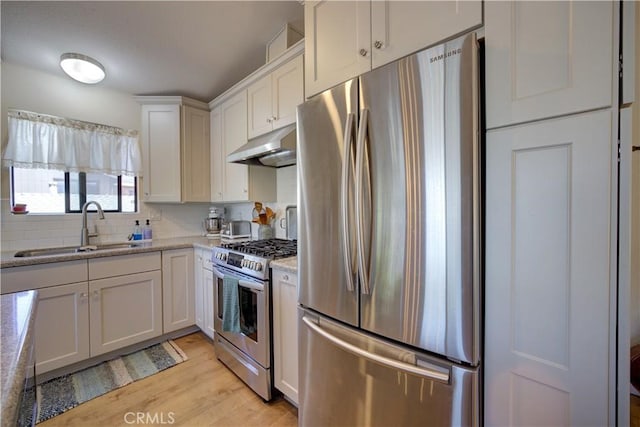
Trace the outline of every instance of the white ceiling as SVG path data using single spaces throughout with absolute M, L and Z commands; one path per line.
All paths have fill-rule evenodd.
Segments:
M 303 24 L 303 6 L 297 1 L 180 1 L 176 2 L 134 1 L 119 2 L 115 1 L 62 2 L 1 1 L 1 55 L 3 61 L 26 66 L 63 76 L 59 63 L 61 53 L 72 52 L 88 55 L 96 59 L 105 66 L 107 77 L 100 85 L 135 95 L 182 95 L 208 102 L 264 64 L 266 45 L 288 21 L 301 31 Z

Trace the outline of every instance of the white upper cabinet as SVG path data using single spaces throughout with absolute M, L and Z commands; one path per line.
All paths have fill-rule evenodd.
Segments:
M 208 106 L 201 102 L 178 96 L 160 97 L 134 97 L 142 106 L 142 130 L 141 134 L 143 163 L 143 201 L 148 202 L 198 202 L 209 201 L 211 191 L 209 185 L 210 162 L 204 160 L 210 157 Z
M 181 202 L 180 130 L 180 105 L 142 105 L 142 130 L 141 134 L 143 162 L 143 199 L 147 202 Z
M 371 1 L 372 67 L 375 68 L 422 49 L 433 44 L 474 27 L 479 27 L 482 23 L 482 2 L 478 0 L 474 1 L 390 1 Z
M 298 56 L 247 88 L 248 106 L 248 139 L 252 138 L 296 122 L 296 107 L 304 101 L 303 60 L 302 56 Z
M 308 97 L 365 72 L 422 49 L 450 37 L 482 24 L 482 1 L 476 1 L 325 1 L 305 1 L 305 28 L 306 32 L 305 51 L 305 92 Z
M 183 201 L 198 202 L 209 202 L 211 193 L 209 176 L 210 170 L 210 122 L 209 111 L 195 108 L 187 105 L 182 107 L 182 151 L 181 156 L 182 178 L 182 195 Z
M 213 201 L 249 201 L 253 200 L 276 201 L 276 176 L 275 169 L 226 162 L 226 157 L 231 153 L 247 142 L 247 90 L 244 90 L 229 98 L 213 109 L 211 119 L 213 128 L 211 134 L 211 166 L 213 171 L 211 187 Z
M 210 140 L 210 177 L 211 201 L 223 201 L 223 183 L 224 165 L 227 161 L 223 157 L 222 135 L 221 130 L 222 123 L 221 118 L 221 112 L 222 106 L 217 106 L 210 113 Z
M 506 2 L 498 1 L 485 2 L 486 79 L 487 128 L 491 128 L 599 108 L 611 105 L 613 50 L 613 2 L 601 1 L 596 2 L 570 1 L 557 2 L 527 1 Z
M 223 183 L 223 200 L 248 200 L 248 167 L 244 165 L 226 162 L 226 157 L 247 142 L 247 92 L 243 91 L 232 98 L 223 103 L 221 107 L 221 128 L 224 170 Z
M 305 1 L 305 94 L 309 97 L 348 79 L 363 73 L 371 69 L 371 57 L 370 53 L 371 37 L 370 3 L 366 1 L 323 1 Z

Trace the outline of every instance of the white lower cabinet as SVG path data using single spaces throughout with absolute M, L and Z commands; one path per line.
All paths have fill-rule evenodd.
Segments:
M 611 111 L 604 110 L 560 119 L 549 120 L 487 132 L 486 157 L 485 365 L 485 426 L 524 425 L 610 425 L 611 404 L 610 297 L 611 180 L 612 176 Z
M 282 392 L 295 403 L 298 404 L 298 354 L 297 275 L 289 272 L 273 269 L 272 274 L 273 312 L 274 384 L 276 388 Z
M 195 272 L 195 296 L 196 318 L 196 325 L 210 338 L 214 338 L 213 319 L 214 297 L 214 287 L 211 256 L 211 250 L 199 248 L 195 250 Z
M 38 374 L 62 367 L 89 358 L 90 354 L 89 333 L 89 313 L 88 282 L 77 283 L 38 289 L 38 302 L 36 318 L 35 335 L 36 357 L 36 370 Z
M 195 298 L 193 250 L 193 248 L 162 251 L 162 287 L 163 329 L 164 333 L 175 331 L 195 324 Z
M 89 282 L 91 356 L 95 356 L 152 338 L 162 335 L 162 276 L 160 270 L 152 271 L 102 279 Z

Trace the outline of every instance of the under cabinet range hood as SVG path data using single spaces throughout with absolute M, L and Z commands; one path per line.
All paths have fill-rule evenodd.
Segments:
M 292 165 L 296 163 L 296 125 L 292 124 L 283 128 L 275 130 L 269 133 L 253 138 L 246 144 L 227 156 L 227 162 L 273 167 L 277 168 Z

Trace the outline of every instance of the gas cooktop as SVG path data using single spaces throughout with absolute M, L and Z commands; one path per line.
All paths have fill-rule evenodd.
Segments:
M 263 280 L 268 280 L 269 276 L 269 264 L 271 260 L 279 258 L 289 257 L 297 255 L 297 240 L 273 239 L 225 243 L 213 248 L 213 256 L 212 260 L 215 265 L 223 267 Z
M 274 238 L 272 239 L 268 239 L 251 241 L 227 243 L 221 245 L 223 248 L 238 252 L 255 255 L 266 258 L 274 259 L 279 258 L 294 256 L 297 254 L 297 240 L 278 239 Z

